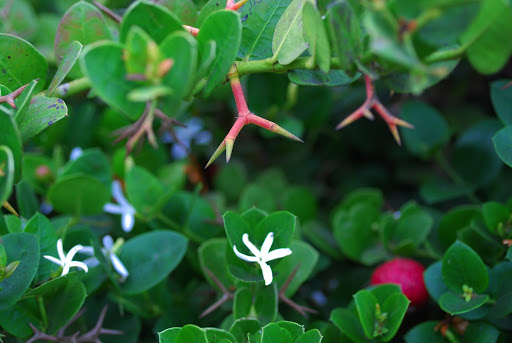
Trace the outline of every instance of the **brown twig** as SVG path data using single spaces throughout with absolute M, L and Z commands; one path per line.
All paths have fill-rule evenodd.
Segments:
M 93 3 L 102 11 L 111 18 L 118 23 L 121 23 L 122 19 L 122 17 L 111 10 L 102 4 L 97 1 L 94 0 Z
M 153 113 L 151 113 L 151 103 L 149 100 L 143 113 L 139 119 L 134 123 L 117 130 L 112 133 L 114 136 L 117 135 L 119 136 L 114 140 L 113 144 L 115 144 L 124 138 L 128 138 L 126 145 L 127 154 L 130 153 L 135 145 L 144 134 L 146 135 L 149 142 L 156 150 L 158 146 L 155 135 L 153 129 Z
M 207 315 L 211 313 L 218 308 L 223 304 L 230 300 L 234 298 L 234 294 L 226 289 L 226 288 L 214 274 L 206 267 L 204 267 L 205 270 L 219 288 L 223 294 L 223 296 L 213 304 L 210 306 L 200 314 L 199 318 L 202 318 Z
M 305 317 L 307 317 L 307 313 L 317 314 L 318 312 L 315 310 L 308 307 L 303 306 L 299 305 L 287 297 L 285 293 L 291 282 L 297 273 L 300 266 L 301 265 L 297 265 L 287 279 L 281 288 L 279 292 L 279 299 L 294 309 L 298 312 Z
M 21 87 L 9 94 L 2 96 L 0 96 L 0 103 L 8 103 L 11 107 L 15 109 L 17 108 L 14 101 L 24 90 L 30 83 L 27 84 Z M 36 79 L 36 83 L 38 80 L 40 79 Z
M 29 325 L 35 334 L 26 343 L 31 343 L 38 340 L 42 340 L 60 343 L 101 343 L 99 336 L 103 334 L 106 335 L 122 335 L 124 331 L 102 328 L 104 319 L 107 311 L 107 306 L 104 306 L 102 310 L 95 326 L 83 335 L 78 331 L 69 336 L 65 336 L 65 330 L 84 313 L 84 310 L 79 311 L 76 315 L 61 328 L 56 336 L 46 334 L 40 330 L 31 323 Z

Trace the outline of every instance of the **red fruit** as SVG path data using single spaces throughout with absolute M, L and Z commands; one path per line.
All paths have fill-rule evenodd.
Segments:
M 374 285 L 386 283 L 393 283 L 401 286 L 402 291 L 411 302 L 411 306 L 421 306 L 427 301 L 429 296 L 425 286 L 423 277 L 424 267 L 419 263 L 411 259 L 401 258 L 396 258 L 392 260 L 384 263 L 374 270 L 371 279 L 371 284 Z

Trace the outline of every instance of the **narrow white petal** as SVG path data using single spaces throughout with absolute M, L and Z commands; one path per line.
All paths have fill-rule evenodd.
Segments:
M 112 214 L 120 214 L 124 213 L 124 208 L 119 205 L 111 203 L 108 203 L 104 205 L 103 210 L 104 212 Z
M 129 274 L 126 268 L 119 258 L 114 254 L 111 254 L 110 257 L 112 264 L 115 270 L 125 279 L 127 278 Z
M 249 241 L 248 234 L 246 233 L 244 233 L 242 237 L 243 242 L 247 247 L 256 257 L 260 257 L 261 256 L 260 252 L 250 240 Z
M 65 275 L 69 272 L 70 266 L 68 265 L 64 265 L 61 275 L 61 276 Z
M 292 252 L 289 248 L 283 248 L 281 249 L 277 249 L 270 252 L 266 255 L 263 257 L 263 261 L 266 262 L 276 259 L 284 257 L 289 255 L 293 253 Z
M 71 262 L 64 267 L 66 268 L 77 267 L 82 269 L 86 272 L 88 272 L 88 267 L 85 263 L 76 261 L 73 261 Z
M 266 237 L 262 245 L 261 250 L 261 255 L 264 256 L 268 254 L 273 243 L 274 237 L 274 233 L 272 232 L 270 232 Z
M 62 239 L 58 239 L 57 244 L 57 250 L 60 260 L 64 263 L 66 257 L 63 250 L 63 244 Z
M 93 268 L 99 265 L 100 264 L 98 259 L 95 257 L 91 257 L 86 259 L 82 262 L 85 263 L 89 268 Z
M 76 160 L 78 158 L 83 154 L 83 152 L 82 148 L 78 147 L 74 147 L 76 148 L 73 148 L 70 154 L 70 161 Z
M 135 222 L 133 214 L 129 213 L 124 213 L 122 216 L 122 227 L 125 232 L 130 232 L 132 229 L 134 225 L 134 221 Z
M 114 244 L 114 242 L 111 236 L 109 235 L 107 235 L 102 238 L 103 244 L 106 250 L 109 251 L 111 250 Z
M 91 256 L 95 255 L 94 254 L 94 248 L 91 246 L 84 246 L 80 251 L 80 253 Z
M 76 246 L 72 247 L 68 253 L 65 258 L 65 264 L 71 263 L 76 253 L 82 249 L 83 247 L 83 246 L 79 244 L 80 245 L 74 245 Z
M 272 283 L 273 277 L 272 271 L 269 265 L 263 262 L 259 262 L 260 267 L 261 267 L 266 286 L 270 285 Z
M 249 256 L 241 253 L 237 250 L 236 246 L 234 244 L 233 248 L 235 255 L 241 259 L 250 262 L 256 262 L 259 260 L 258 257 L 253 256 Z
M 63 266 L 63 262 L 60 260 L 52 256 L 46 255 L 42 256 L 52 262 L 61 266 Z
M 129 204 L 125 197 L 123 193 L 121 184 L 118 180 L 114 180 L 112 184 L 112 194 L 115 200 L 123 207 L 124 207 Z

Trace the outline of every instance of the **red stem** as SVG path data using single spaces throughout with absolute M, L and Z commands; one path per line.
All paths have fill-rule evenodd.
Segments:
M 238 115 L 243 117 L 248 115 L 251 113 L 248 108 L 240 81 L 238 77 L 233 77 L 229 79 L 232 89 L 233 94 L 236 104 L 238 112 Z

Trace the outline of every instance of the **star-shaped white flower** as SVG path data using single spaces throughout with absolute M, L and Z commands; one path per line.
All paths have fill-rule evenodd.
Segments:
M 274 233 L 270 232 L 266 237 L 261 247 L 261 250 L 258 250 L 254 244 L 249 241 L 248 234 L 244 233 L 242 237 L 243 242 L 252 253 L 255 256 L 250 256 L 240 253 L 237 249 L 235 244 L 233 247 L 234 253 L 241 259 L 250 262 L 255 262 L 259 264 L 262 270 L 263 276 L 265 281 L 265 285 L 269 285 L 272 283 L 273 277 L 272 271 L 270 267 L 267 262 L 290 255 L 292 253 L 291 249 L 287 248 L 282 248 L 270 251 L 274 238 Z
M 110 235 L 103 236 L 103 245 L 102 252 L 106 258 L 110 259 L 112 265 L 118 274 L 120 274 L 122 278 L 121 281 L 124 281 L 129 275 L 129 274 L 126 268 L 119 258 L 115 253 L 116 248 L 113 240 Z M 90 246 L 85 246 L 80 252 L 92 256 L 84 261 L 89 267 L 93 268 L 99 265 L 99 261 L 94 255 L 94 249 Z
M 122 214 L 122 227 L 125 232 L 129 232 L 132 230 L 135 221 L 134 216 L 136 212 L 134 208 L 127 200 L 124 195 L 122 191 L 121 183 L 115 179 L 112 184 L 112 195 L 118 204 L 108 203 L 104 205 L 103 210 L 108 213 L 115 214 Z
M 69 251 L 67 255 L 64 254 L 63 247 L 62 239 L 58 239 L 57 244 L 57 248 L 58 254 L 60 259 L 48 255 L 44 255 L 44 257 L 54 263 L 58 264 L 63 268 L 61 276 L 66 275 L 71 267 L 75 267 L 82 268 L 86 272 L 88 272 L 88 268 L 86 264 L 82 262 L 74 261 L 73 262 L 73 258 L 79 250 L 83 249 L 83 245 L 76 245 Z

